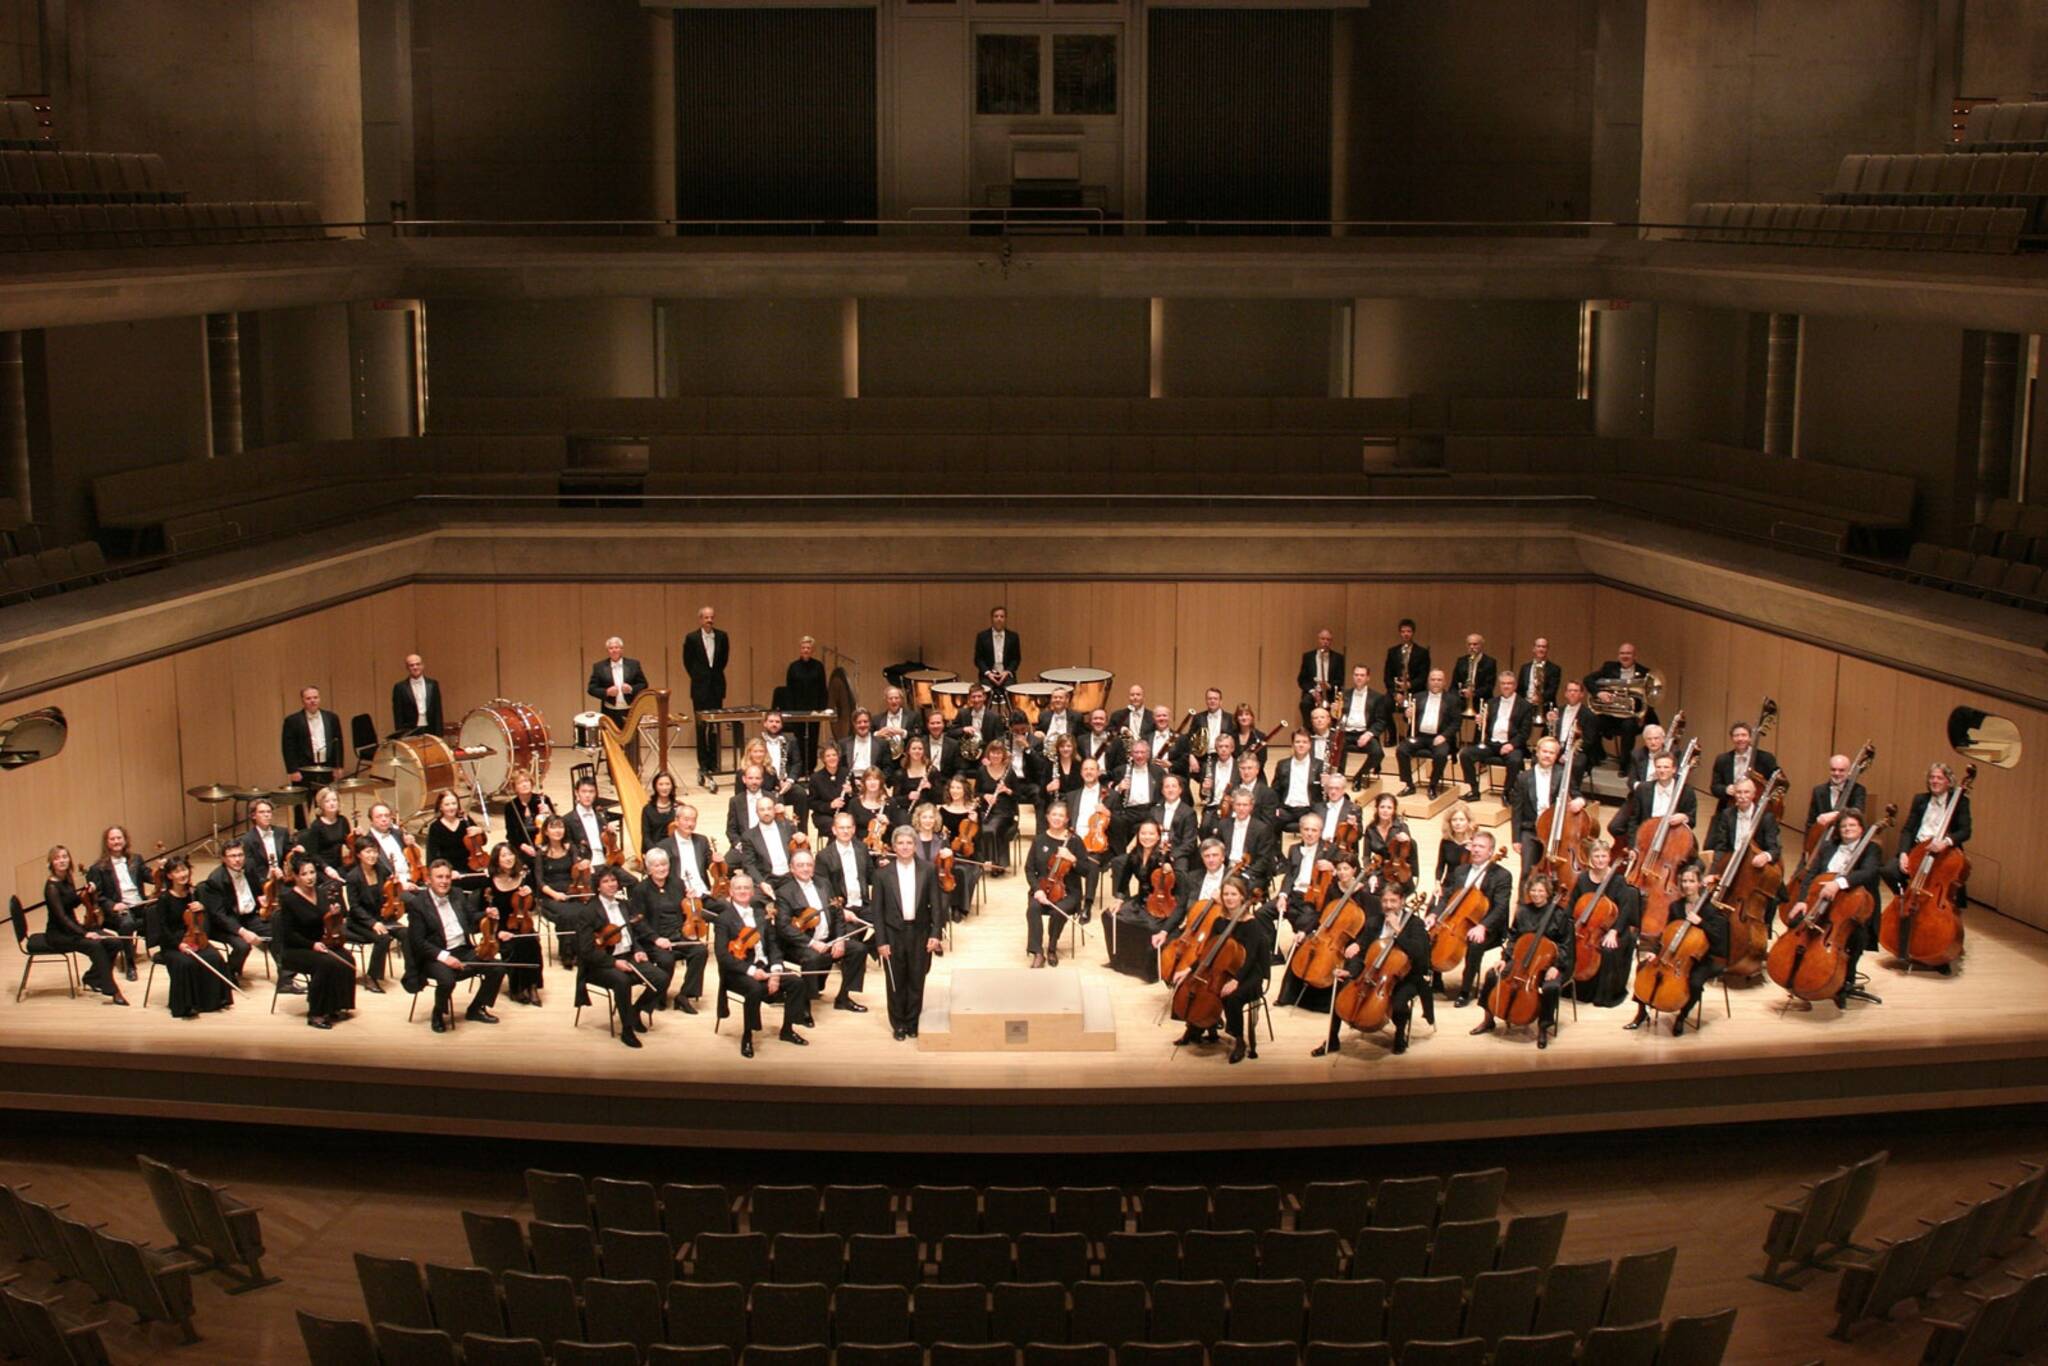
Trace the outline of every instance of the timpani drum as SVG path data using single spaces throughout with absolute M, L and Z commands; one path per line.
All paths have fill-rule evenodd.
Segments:
M 1109 687 L 1114 678 L 1114 671 L 1085 667 L 1073 667 L 1041 671 L 1039 681 L 1061 685 L 1071 690 L 1071 707 L 1084 715 L 1106 705 Z
M 600 737 L 601 713 L 597 711 L 586 711 L 575 715 L 572 719 L 574 746 L 581 750 L 595 751 L 601 747 Z
M 950 726 L 966 703 L 969 692 L 974 685 L 963 681 L 944 681 L 931 684 L 930 689 L 933 702 Z
M 449 745 L 436 735 L 418 735 L 388 741 L 381 746 L 371 764 L 371 773 L 392 780 L 390 806 L 402 822 L 432 814 L 435 797 L 444 790 L 462 791 L 457 764 Z
M 1050 705 L 1052 696 L 1061 685 L 1049 682 L 1016 682 L 1008 685 L 1006 692 L 1010 705 L 1026 716 L 1033 726 L 1037 725 L 1045 711 Z
M 459 740 L 464 749 L 487 748 L 493 752 L 475 759 L 472 770 L 485 797 L 496 798 L 511 794 L 514 775 L 523 769 L 531 774 L 537 791 L 545 781 L 552 750 L 550 732 L 538 708 L 501 698 L 472 709 L 463 719 Z
M 932 669 L 920 669 L 906 672 L 902 676 L 904 684 L 910 688 L 912 705 L 920 711 L 928 711 L 934 704 L 934 685 L 958 680 L 957 672 Z

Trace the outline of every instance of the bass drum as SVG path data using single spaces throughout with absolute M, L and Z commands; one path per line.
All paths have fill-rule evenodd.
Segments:
M 452 749 L 438 736 L 421 735 L 387 741 L 378 751 L 371 765 L 371 773 L 392 781 L 389 803 L 402 823 L 431 816 L 435 797 L 444 790 L 464 791 Z
M 515 774 L 522 769 L 532 774 L 536 791 L 545 783 L 552 750 L 550 732 L 538 708 L 501 698 L 472 709 L 463 719 L 459 738 L 462 748 L 488 748 L 493 752 L 476 759 L 473 770 L 485 798 L 500 798 L 511 794 Z

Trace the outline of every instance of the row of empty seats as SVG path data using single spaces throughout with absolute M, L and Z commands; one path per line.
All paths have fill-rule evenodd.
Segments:
M 2015 1288 L 1977 1297 L 1973 1313 L 1962 1319 L 1928 1319 L 1932 1333 L 1920 1359 L 1924 1366 L 1968 1366 L 2010 1358 L 2033 1358 L 2048 1339 L 2048 1271 L 2026 1276 L 2010 1276 L 2021 1283 Z
M 1997 555 L 2006 559 L 2048 565 L 2048 506 L 2030 505 L 2008 498 L 1998 498 L 1989 506 L 1982 521 L 1972 525 L 1966 534 L 1962 547 L 1973 553 Z
M 1962 549 L 1923 542 L 1913 544 L 1901 574 L 1910 581 L 2002 604 L 2039 611 L 2048 610 L 2048 568 L 2031 561 L 2011 560 L 1999 555 L 1975 553 Z
M 193 1323 L 194 1309 L 191 1273 L 204 1264 L 179 1252 L 158 1249 L 108 1233 L 103 1225 L 90 1225 L 26 1194 L 29 1188 L 0 1185 L 0 1245 L 12 1251 L 14 1264 L 39 1262 L 60 1280 L 69 1279 L 90 1287 L 99 1303 L 121 1305 L 133 1313 L 139 1323 L 161 1322 L 178 1326 L 187 1344 L 200 1340 Z M 42 1306 L 50 1320 L 81 1337 L 96 1336 L 98 1326 L 74 1319 L 52 1301 Z M 0 1315 L 0 1355 L 43 1357 L 14 1350 L 6 1339 L 7 1319 L 15 1319 L 14 1328 L 40 1337 L 35 1324 L 10 1313 Z M 43 1311 L 31 1316 L 42 1320 Z
M 0 561 L 0 602 L 18 601 L 104 582 L 112 573 L 103 550 L 96 542 L 87 541 L 48 549 L 36 553 L 12 556 Z
M 164 203 L 45 205 L 0 205 L 0 251 L 104 250 L 143 247 L 238 244 L 325 239 L 317 208 L 306 201 L 239 201 L 216 203 Z
M 185 193 L 173 184 L 165 159 L 157 153 L 122 153 L 67 151 L 33 151 L 16 149 L 0 151 L 0 204 L 148 203 L 181 201 Z
M 1709 202 L 1692 204 L 1682 238 L 1692 241 L 1875 249 L 2012 254 L 2027 241 L 2029 209 L 1884 204 L 1738 203 Z
M 1955 152 L 1971 152 L 1994 146 L 2006 149 L 2025 149 L 2048 150 L 2048 101 L 1987 102 L 1972 107 L 1966 117 L 1962 142 L 1949 145 Z
M 0 150 L 54 150 L 57 146 L 47 106 L 25 99 L 0 100 Z
M 1839 1168 L 1825 1177 L 1803 1185 L 1801 1197 L 1795 1202 L 1770 1204 L 1771 1217 L 1764 1240 L 1765 1268 L 1755 1279 L 1784 1288 L 1798 1288 L 1792 1276 L 1802 1269 L 1830 1265 L 1830 1257 L 1855 1244 L 1857 1229 L 1874 1196 L 1879 1176 L 1888 1160 L 1888 1152 L 1881 1151 L 1851 1166 Z
M 1822 196 L 1824 203 L 1836 204 L 1951 205 L 1961 207 L 2017 207 L 2032 211 L 2048 194 L 2048 153 L 2024 151 L 1951 154 L 1849 154 L 1840 163 L 1834 183 Z

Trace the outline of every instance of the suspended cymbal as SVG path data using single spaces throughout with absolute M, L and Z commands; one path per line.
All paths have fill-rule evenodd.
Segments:
M 365 773 L 338 780 L 333 785 L 338 792 L 373 791 L 394 787 L 396 782 L 392 778 L 369 773 Z
M 236 801 L 245 802 L 266 798 L 268 794 L 263 789 L 251 787 L 239 787 L 231 790 L 232 799 Z
M 258 793 L 258 798 L 275 802 L 303 800 L 312 790 L 305 785 L 288 785 L 272 789 L 267 789 Z
M 198 786 L 187 789 L 188 797 L 204 803 L 216 804 L 243 799 L 242 790 L 215 783 Z

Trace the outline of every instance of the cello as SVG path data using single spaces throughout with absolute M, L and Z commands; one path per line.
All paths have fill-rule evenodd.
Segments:
M 1234 929 L 1255 913 L 1250 901 L 1241 899 L 1235 911 L 1226 911 L 1219 900 L 1205 917 L 1206 927 L 1201 940 L 1201 952 L 1193 956 L 1186 973 L 1173 987 L 1170 1005 L 1171 1017 L 1194 1027 L 1209 1028 L 1221 1022 L 1223 1014 L 1224 987 L 1243 969 L 1246 959 L 1245 946 L 1233 938 Z M 1177 967 L 1167 980 L 1181 975 Z
M 1345 951 L 1365 925 L 1367 914 L 1356 898 L 1366 890 L 1362 881 L 1336 897 L 1333 904 L 1321 908 L 1319 921 L 1314 932 L 1301 936 L 1290 955 L 1287 971 L 1309 986 L 1320 989 L 1329 987 L 1344 959 Z
M 1879 943 L 1885 951 L 1913 966 L 1942 966 L 1954 961 L 1963 951 L 1963 924 L 1956 908 L 1957 894 L 1967 882 L 1970 865 L 1961 848 L 1952 846 L 1937 853 L 1931 846 L 1947 837 L 1955 813 L 1972 788 L 1978 770 L 1970 764 L 1947 804 L 1936 834 L 1915 844 L 1907 858 L 1908 883 L 1883 911 L 1879 927 Z
M 1483 877 L 1469 885 L 1454 904 L 1444 907 L 1432 932 L 1431 969 L 1439 974 L 1450 971 L 1465 960 L 1468 933 L 1484 919 L 1491 908 Z M 1504 860 L 1507 851 L 1497 847 L 1490 862 L 1497 865 Z
M 1427 909 L 1428 893 L 1418 892 L 1406 899 L 1392 934 L 1380 939 L 1363 955 L 1359 975 L 1337 991 L 1332 1008 L 1337 1017 L 1356 1029 L 1369 1032 L 1380 1028 L 1390 1019 L 1392 994 L 1415 965 L 1398 945 L 1399 934 L 1411 918 Z
M 1677 870 L 1694 857 L 1697 841 L 1691 826 L 1679 826 L 1675 821 L 1691 769 L 1697 757 L 1698 740 L 1689 741 L 1675 773 L 1675 793 L 1671 809 L 1664 816 L 1645 823 L 1636 838 L 1636 860 L 1629 881 L 1643 897 L 1640 931 L 1646 937 L 1660 937 L 1677 891 Z
M 1771 946 L 1765 967 L 1771 981 L 1800 1000 L 1817 1001 L 1837 996 L 1846 981 L 1848 942 L 1855 929 L 1877 909 L 1874 892 L 1859 888 L 1845 888 L 1846 875 L 1821 870 L 1805 880 L 1793 895 L 1793 904 L 1805 903 L 1807 909 L 1796 923 L 1789 920 L 1791 908 L 1787 906 L 1788 928 Z M 1896 818 L 1896 804 L 1890 804 L 1882 820 L 1866 826 L 1850 852 L 1846 867 L 1853 868 L 1866 850 Z
M 1690 998 L 1690 976 L 1694 967 L 1711 949 L 1705 930 L 1682 916 L 1668 921 L 1661 931 L 1659 949 L 1636 973 L 1632 991 L 1633 998 L 1644 1007 L 1663 1014 L 1675 1014 L 1685 1007 Z
M 1726 913 L 1731 928 L 1727 971 L 1730 976 L 1753 977 L 1763 969 L 1769 942 L 1770 916 L 1783 884 L 1783 869 L 1775 860 L 1763 869 L 1752 865 L 1755 829 L 1775 797 L 1780 805 L 1788 781 L 1782 769 L 1772 775 L 1752 808 L 1759 814 L 1750 831 L 1729 853 L 1711 898 Z
M 1555 895 L 1547 902 L 1534 929 L 1524 932 L 1517 938 L 1487 1003 L 1487 1011 L 1509 1027 L 1524 1026 L 1537 1021 L 1541 1007 L 1541 987 L 1546 975 L 1556 964 L 1560 947 L 1547 934 L 1561 903 Z
M 1574 928 L 1574 981 L 1582 984 L 1591 982 L 1599 973 L 1601 964 L 1601 942 L 1619 918 L 1619 906 L 1605 893 L 1618 874 L 1625 883 L 1635 855 L 1632 849 L 1625 854 L 1622 865 L 1611 864 L 1607 872 L 1591 890 L 1577 899 L 1572 908 Z
M 1803 840 L 1801 864 L 1808 862 L 1825 838 L 1834 818 L 1839 818 L 1840 808 L 1825 813 L 1806 830 Z M 1873 743 L 1867 740 L 1854 758 L 1842 787 L 1844 803 L 1874 759 L 1877 752 Z

